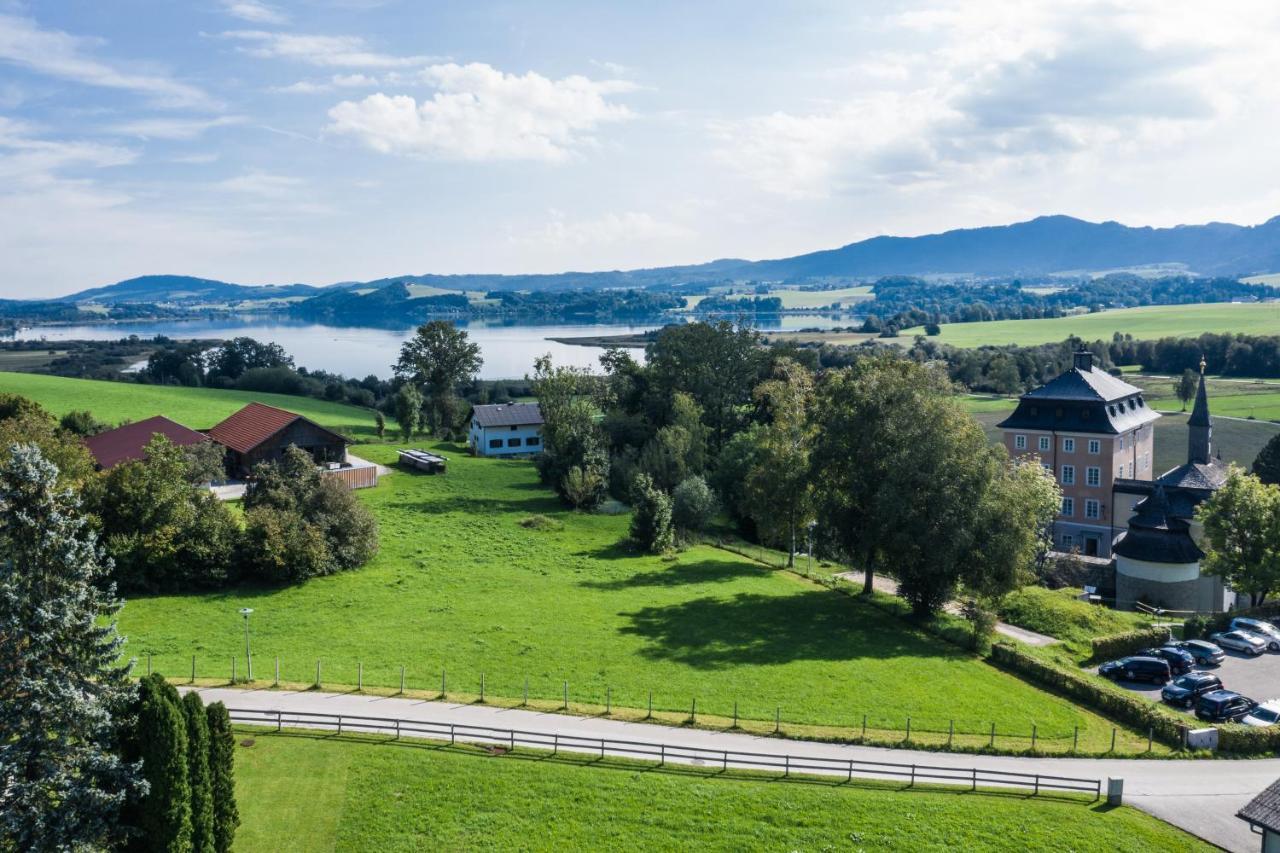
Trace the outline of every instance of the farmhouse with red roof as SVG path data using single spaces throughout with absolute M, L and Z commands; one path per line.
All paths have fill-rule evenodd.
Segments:
M 188 446 L 208 441 L 209 437 L 162 416 L 153 417 L 88 437 L 83 441 L 100 470 L 107 470 L 121 463 L 146 458 L 145 446 L 157 435 L 163 436 L 175 445 Z
M 291 444 L 308 452 L 319 466 L 340 465 L 347 462 L 347 448 L 351 440 L 298 414 L 253 401 L 207 431 L 207 436 L 228 449 L 228 469 L 233 477 L 248 477 L 256 464 L 279 460 Z

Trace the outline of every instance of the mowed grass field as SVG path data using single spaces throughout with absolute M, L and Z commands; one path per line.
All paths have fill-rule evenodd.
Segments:
M 98 381 L 0 371 L 0 393 L 15 393 L 35 400 L 57 416 L 72 410 L 90 410 L 98 419 L 112 424 L 141 420 L 154 415 L 162 415 L 195 429 L 210 427 L 253 400 L 295 412 L 353 437 L 371 438 L 375 435 L 373 411 L 362 408 L 303 397 L 252 392 Z
M 937 340 L 962 347 L 1009 344 L 1032 345 L 1062 341 L 1072 334 L 1087 340 L 1110 339 L 1116 331 L 1142 339 L 1195 336 L 1207 332 L 1231 332 L 1264 335 L 1280 334 L 1280 302 L 1173 305 L 1120 309 L 1060 318 L 944 324 Z M 914 330 L 906 330 L 904 340 L 909 343 Z
M 920 787 L 908 790 L 890 783 L 716 777 L 712 771 L 669 767 L 665 770 L 615 759 L 596 760 L 522 752 L 497 758 L 466 747 L 390 744 L 375 740 L 294 734 L 240 735 L 236 756 L 236 793 L 242 819 L 234 847 L 238 852 L 270 851 L 561 850 L 601 850 L 623 846 L 638 850 L 832 850 L 993 851 L 1067 849 L 1078 851 L 1199 851 L 1213 848 L 1128 806 L 1108 809 L 1080 798 L 1027 797 L 1023 794 L 959 791 Z

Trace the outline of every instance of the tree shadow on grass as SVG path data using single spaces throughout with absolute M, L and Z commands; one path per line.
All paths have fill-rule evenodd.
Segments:
M 748 578 L 763 578 L 772 574 L 772 570 L 749 563 L 724 560 L 705 560 L 688 563 L 680 562 L 658 570 L 638 573 L 631 576 L 604 581 L 584 581 L 579 585 L 591 589 L 613 591 L 645 587 L 672 587 L 695 584 L 728 582 Z
M 537 514 L 559 513 L 564 508 L 554 496 L 546 495 L 516 500 L 474 497 L 454 494 L 443 494 L 435 496 L 404 500 L 390 501 L 382 505 L 389 511 L 435 515 L 454 513 L 464 513 L 476 515 L 510 514 L 514 513 Z
M 648 643 L 641 653 L 650 659 L 672 661 L 700 669 L 722 669 L 744 664 L 780 664 L 800 660 L 848 661 L 861 658 L 922 657 L 958 657 L 963 654 L 911 633 L 890 617 L 823 589 L 783 596 L 741 593 L 731 598 L 699 598 L 674 605 L 646 607 L 623 615 L 631 620 L 620 632 L 644 638 Z

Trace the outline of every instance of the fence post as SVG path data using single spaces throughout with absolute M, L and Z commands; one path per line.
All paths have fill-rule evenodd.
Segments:
M 722 772 L 727 772 L 727 764 L 728 752 L 724 751 L 722 755 Z
M 400 694 L 404 694 L 405 690 L 405 666 L 401 665 L 400 670 Z
M 996 726 L 994 722 L 991 725 L 990 733 L 989 748 L 994 748 L 994 743 L 996 730 Z
M 553 733 L 553 755 L 558 754 L 558 733 Z
M 1115 727 L 1113 727 L 1110 752 L 1115 752 L 1116 732 L 1117 731 Z
M 1152 744 L 1154 731 L 1154 727 L 1149 727 L 1148 740 L 1148 746 L 1147 751 L 1150 752 L 1152 751 Z
M 455 724 L 450 723 L 450 745 L 454 745 L 456 738 Z
M 236 681 L 236 660 L 234 656 L 231 659 L 231 684 L 235 685 Z
M 1031 751 L 1035 750 L 1037 739 L 1037 726 L 1033 722 L 1032 730 L 1031 747 Z
M 775 712 L 775 728 L 774 733 L 779 735 L 780 731 L 780 706 L 777 706 Z
M 971 768 L 972 779 L 972 783 L 971 790 L 976 792 L 976 776 L 977 772 L 976 767 Z
M 913 787 L 915 782 L 916 766 L 915 764 L 911 764 L 911 772 L 910 783 L 909 787 Z
M 522 705 L 527 707 L 528 703 L 528 680 L 527 675 L 524 680 L 523 701 Z
M 569 706 L 568 693 L 568 684 L 567 680 L 563 682 L 563 709 L 567 711 Z
M 738 703 L 735 699 L 733 709 L 733 723 L 731 728 L 736 729 L 738 728 Z
M 651 719 L 653 715 L 652 716 L 653 700 L 653 695 L 652 691 L 649 691 L 648 696 L 648 703 L 647 714 L 646 719 Z
M 282 712 L 277 709 L 277 732 L 282 731 Z
M 484 674 L 482 671 L 480 674 L 480 690 L 479 699 L 480 703 L 484 704 L 485 694 L 485 683 Z
M 194 684 L 196 677 L 196 655 L 193 654 L 192 657 L 191 679 L 191 683 Z
M 510 742 L 510 749 L 509 751 L 513 753 L 515 748 L 515 730 L 509 730 Z
M 316 663 L 316 670 L 315 685 L 318 689 L 321 684 L 321 661 L 318 659 Z
M 862 726 L 861 739 L 865 740 L 866 736 L 867 722 L 867 714 L 864 713 L 862 719 Z
M 395 726 L 396 732 L 395 737 L 398 741 L 400 738 L 400 720 L 397 718 L 395 721 Z
M 953 740 L 954 734 L 954 720 L 949 720 L 948 748 L 951 748 Z
M 337 719 L 337 733 L 340 735 L 342 732 L 342 716 L 338 714 Z
M 910 742 L 911 728 L 911 717 L 908 715 L 906 719 L 906 733 L 905 742 Z
M 660 744 L 660 759 L 659 766 L 665 766 L 665 743 Z
M 691 707 L 691 722 L 696 724 L 696 697 L 693 697 Z
M 277 654 L 274 661 L 274 679 L 273 686 L 278 687 L 279 685 L 279 657 Z
M 440 696 L 442 699 L 446 698 L 447 682 L 446 675 L 447 677 L 447 670 L 442 667 L 442 672 Z
M 606 715 L 611 715 L 611 687 L 607 685 L 606 690 Z
M 853 766 L 853 762 L 851 758 L 848 762 L 847 782 L 851 782 L 852 778 Z
M 1078 725 L 1074 727 L 1073 736 L 1073 740 L 1072 753 L 1076 752 L 1078 747 Z
M 357 692 L 362 692 L 362 662 L 357 662 Z
M 1039 774 L 1036 774 L 1035 779 L 1035 785 L 1033 795 L 1038 795 L 1039 790 L 1040 778 Z
M 785 763 L 784 770 L 784 776 L 789 777 L 789 753 L 784 756 Z

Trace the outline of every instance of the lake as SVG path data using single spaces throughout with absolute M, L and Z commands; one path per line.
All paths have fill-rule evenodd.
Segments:
M 281 318 L 246 317 L 211 320 L 87 324 L 36 327 L 15 333 L 19 340 L 111 340 L 134 335 L 147 338 L 162 334 L 171 338 L 220 339 L 244 336 L 281 345 L 298 365 L 359 378 L 371 374 L 388 378 L 402 343 L 412 335 L 413 328 L 394 330 L 292 322 Z M 478 376 L 484 379 L 519 379 L 531 372 L 534 359 L 550 352 L 554 364 L 598 368 L 601 349 L 553 342 L 547 338 L 624 334 L 652 330 L 661 324 L 586 324 L 526 325 L 473 321 L 462 325 L 481 350 L 484 364 Z M 854 324 L 853 319 L 813 315 L 782 315 L 761 326 L 762 330 L 825 328 Z M 632 356 L 643 361 L 643 350 L 631 349 Z

